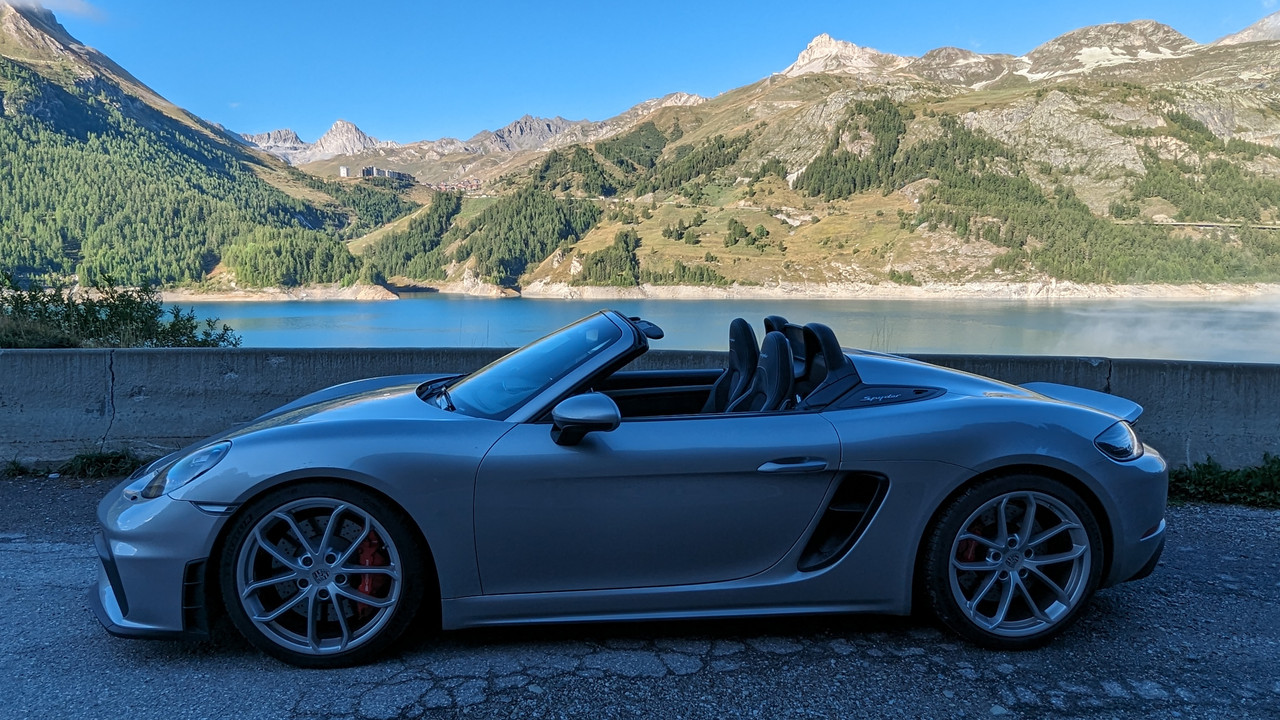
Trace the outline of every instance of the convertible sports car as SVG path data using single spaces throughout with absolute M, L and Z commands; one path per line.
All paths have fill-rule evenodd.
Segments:
M 380 377 L 327 388 L 146 466 L 102 500 L 96 544 L 102 563 L 91 601 L 107 631 L 129 637 L 207 636 L 210 615 L 224 612 L 249 641 L 277 658 L 301 666 L 337 666 L 384 658 L 416 619 L 450 628 L 521 623 L 848 612 L 906 614 L 923 604 L 954 632 L 981 645 L 1015 650 L 1045 643 L 1076 619 L 1096 589 L 1148 575 L 1164 546 L 1167 469 L 1161 456 L 1140 442 L 1131 427 L 1142 409 L 1130 400 L 1047 382 L 1014 386 L 885 354 L 841 349 L 829 327 L 768 317 L 762 346 L 745 319 L 732 322 L 726 370 L 626 370 L 663 332 L 651 323 L 607 310 L 593 314 L 468 375 Z

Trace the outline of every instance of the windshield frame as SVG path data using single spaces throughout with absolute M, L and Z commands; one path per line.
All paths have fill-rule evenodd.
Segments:
M 647 349 L 647 343 L 631 323 L 614 311 L 602 310 L 578 320 L 501 357 L 477 371 L 448 382 L 448 386 L 456 412 L 471 417 L 511 422 L 524 422 L 543 413 L 542 405 L 605 368 L 613 365 L 623 356 L 634 357 Z M 524 361 L 524 352 L 601 316 L 619 331 L 618 337 L 578 362 L 566 364 L 549 382 L 514 404 L 498 412 L 487 413 L 469 403 L 465 395 L 459 397 L 455 389 L 469 382 L 483 382 L 487 374 L 506 369 L 507 363 Z

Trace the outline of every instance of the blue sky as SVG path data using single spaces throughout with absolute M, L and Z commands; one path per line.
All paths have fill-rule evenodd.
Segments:
M 483 129 L 498 128 L 523 114 L 605 119 L 643 100 L 679 90 L 712 96 L 782 70 L 819 33 L 897 54 L 915 55 L 948 44 L 984 52 L 1025 53 L 1044 41 L 1081 26 L 1146 18 L 1164 22 L 1201 43 L 1234 32 L 1279 9 L 1276 0 L 1080 0 L 1058 3 L 947 0 L 818 2 L 811 0 L 651 0 L 631 3 L 602 0 L 541 3 L 414 0 L 220 0 L 216 2 L 141 0 L 44 0 L 74 36 L 103 51 L 170 100 L 207 119 L 247 133 L 291 126 L 306 140 L 315 140 L 337 118 L 349 119 L 371 135 L 403 142 L 449 136 L 466 138 Z

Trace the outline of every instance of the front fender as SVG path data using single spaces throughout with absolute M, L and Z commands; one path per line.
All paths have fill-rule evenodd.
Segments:
M 481 458 L 511 426 L 502 422 L 472 419 L 459 421 L 372 421 L 301 424 L 269 428 L 232 439 L 232 447 L 222 462 L 204 475 L 169 494 L 173 499 L 208 505 L 240 505 L 285 484 L 319 478 L 336 479 L 371 488 L 395 502 L 418 527 L 435 557 L 443 597 L 457 597 L 481 593 L 476 560 L 472 510 L 476 472 Z

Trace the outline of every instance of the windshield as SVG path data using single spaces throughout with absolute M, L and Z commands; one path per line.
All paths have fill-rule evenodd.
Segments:
M 437 403 L 452 403 L 454 409 L 465 414 L 492 419 L 500 419 L 574 370 L 622 337 L 622 331 L 604 315 L 596 314 L 588 317 L 506 355 L 449 387 L 446 394 L 437 395 Z

